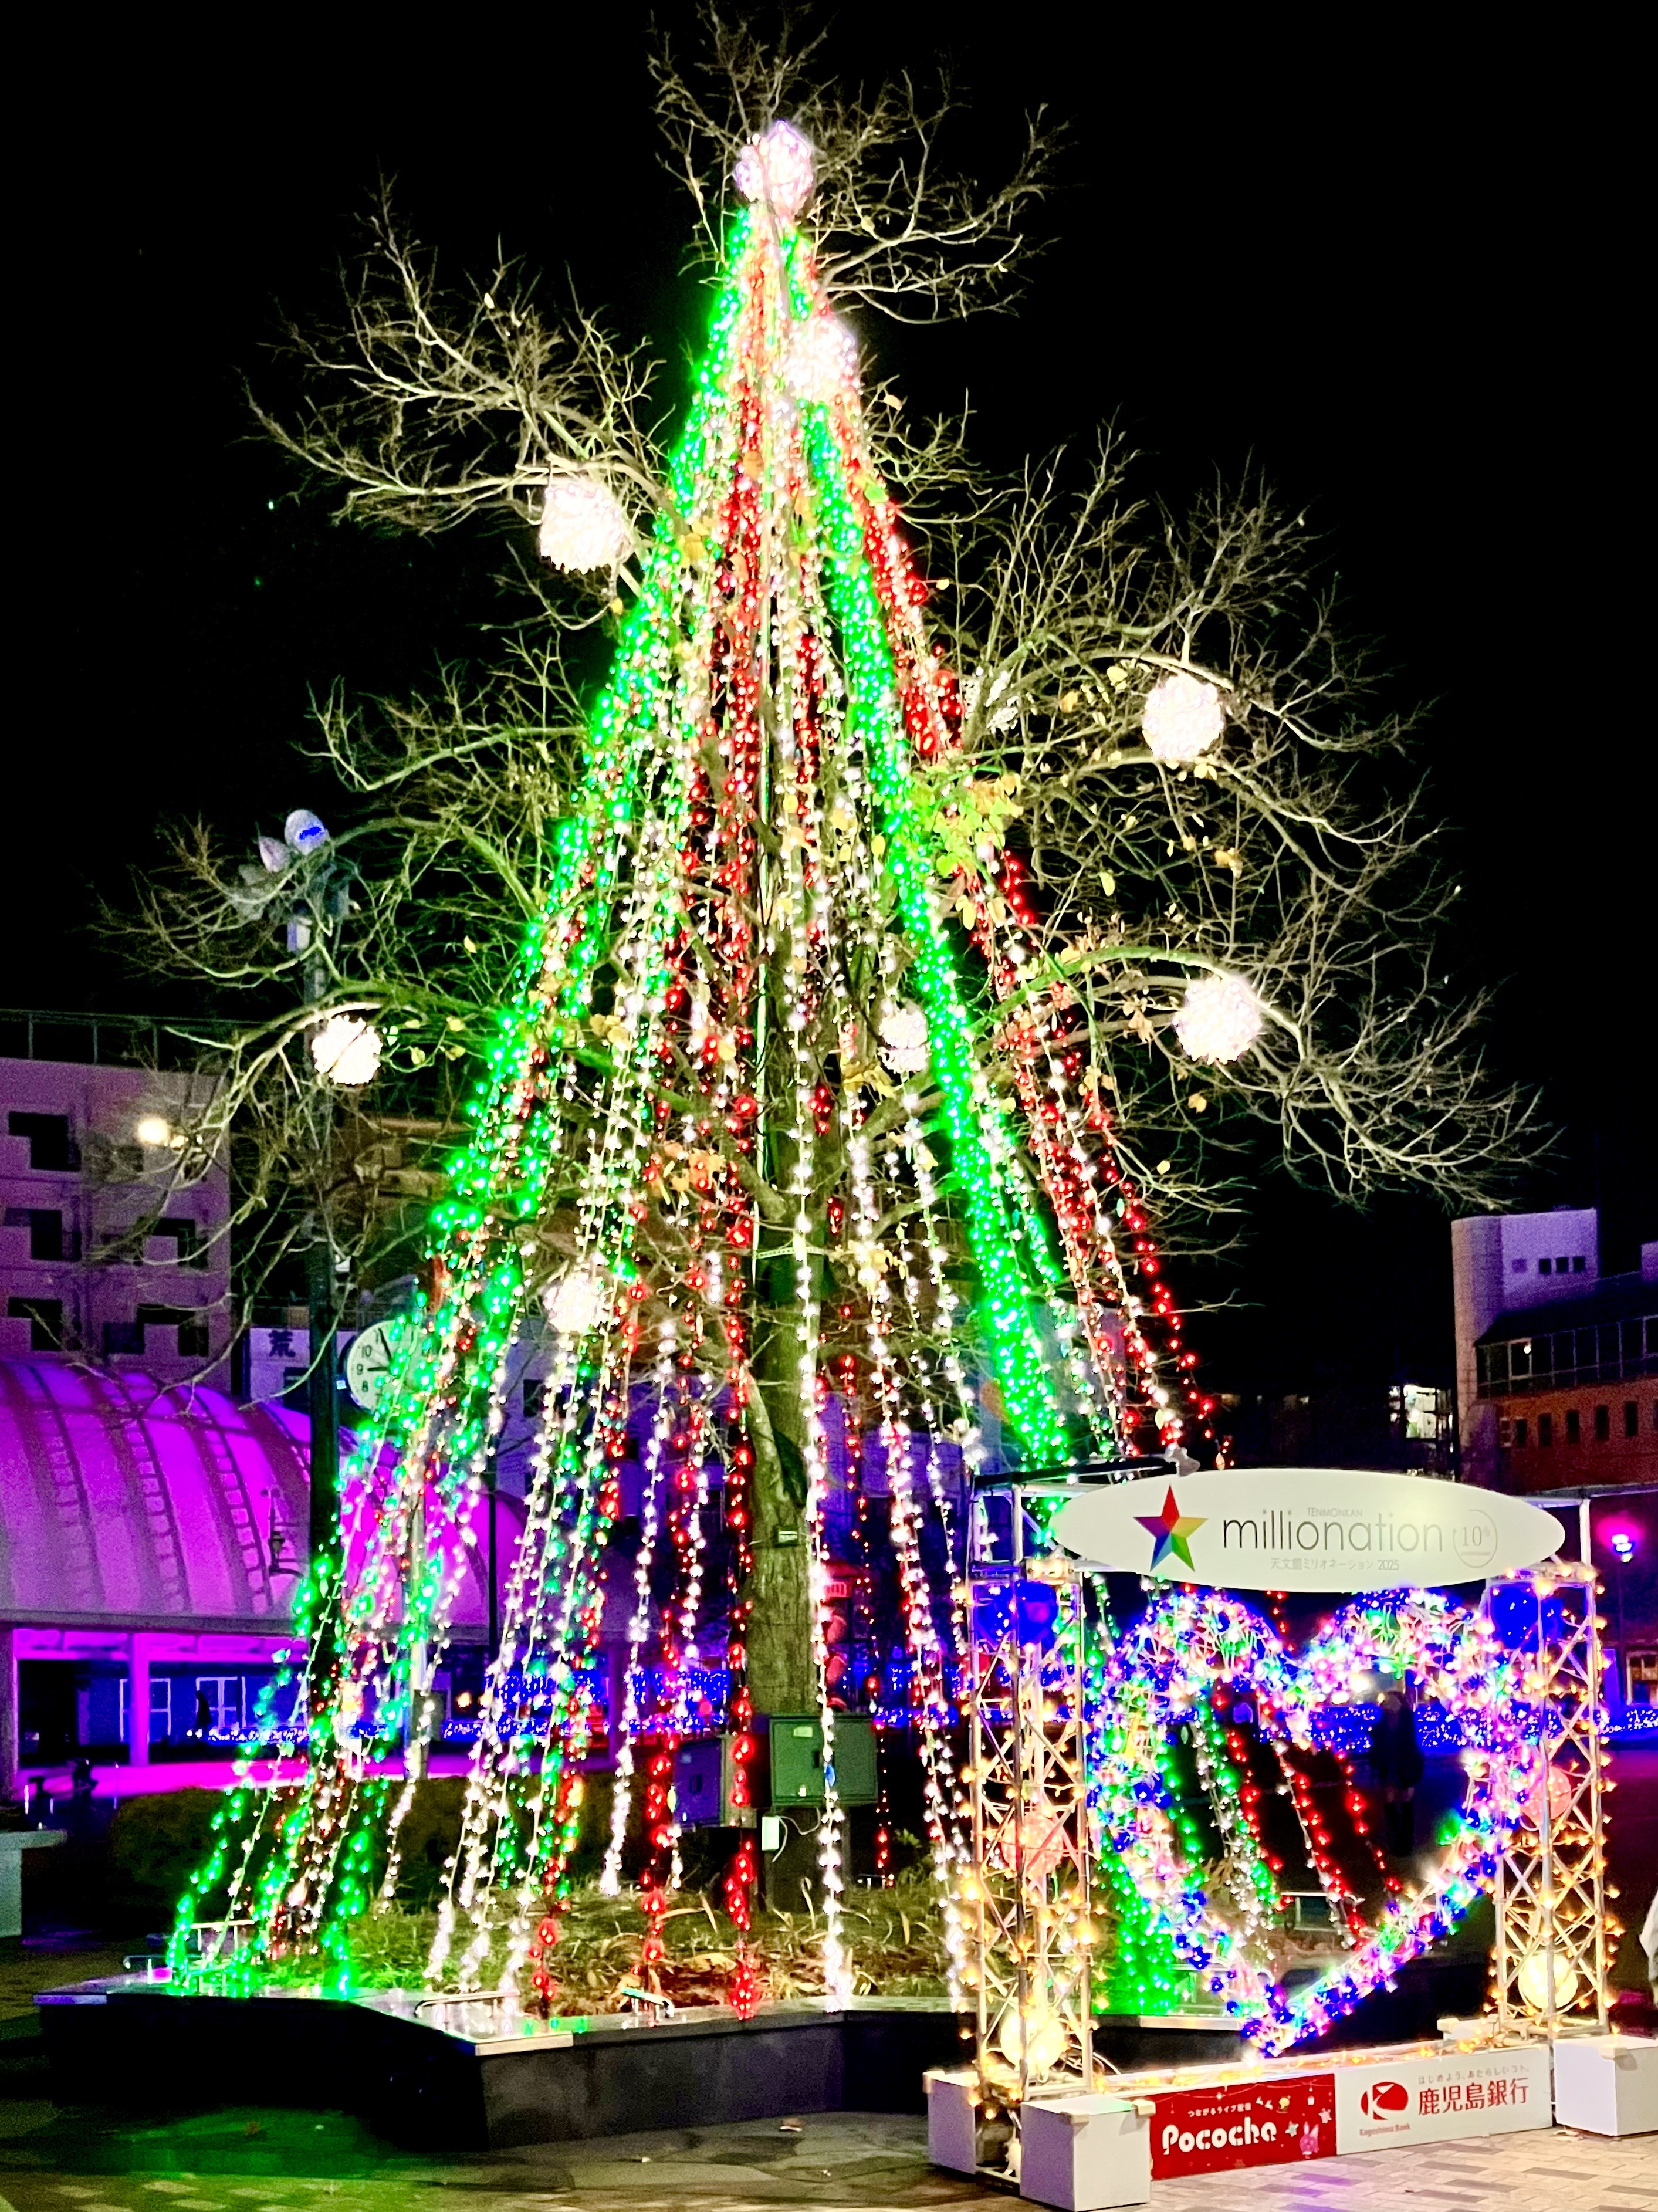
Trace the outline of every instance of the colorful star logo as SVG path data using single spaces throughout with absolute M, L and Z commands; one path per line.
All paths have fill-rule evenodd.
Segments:
M 1181 1515 L 1170 1486 L 1160 1516 L 1135 1516 L 1137 1521 L 1154 1537 L 1154 1550 L 1150 1569 L 1154 1573 L 1171 1553 L 1188 1568 L 1194 1568 L 1189 1547 L 1189 1539 L 1205 1522 L 1205 1517 Z

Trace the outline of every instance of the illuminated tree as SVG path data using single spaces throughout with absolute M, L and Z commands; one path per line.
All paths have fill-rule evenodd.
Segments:
M 338 1621 L 312 1692 L 311 1771 L 270 1850 L 246 1860 L 263 1952 L 317 1948 L 343 1963 L 383 1788 L 361 1776 L 361 1729 L 395 1735 L 424 1692 L 458 1577 L 445 1540 L 487 1467 L 514 1335 L 540 1331 L 550 1362 L 527 1518 L 431 1974 L 476 1978 L 494 1942 L 544 1995 L 581 1788 L 575 1765 L 622 1455 L 645 1410 L 635 1659 L 649 1634 L 674 1664 L 723 1658 L 738 1744 L 754 1712 L 821 1711 L 834 1760 L 822 1525 L 838 1424 L 885 1461 L 936 1860 L 955 1854 L 947 1735 L 962 1626 L 952 1588 L 929 1580 L 922 1540 L 983 1458 L 987 1407 L 1028 1464 L 1202 1443 L 1210 1419 L 1163 1273 L 1147 1200 L 1212 1205 L 1252 1118 L 1346 1192 L 1418 1180 L 1467 1195 L 1514 1138 L 1519 1109 L 1484 1088 L 1470 1048 L 1477 1010 L 1444 1009 L 1430 951 L 1442 904 L 1409 799 L 1362 802 L 1403 733 L 1358 720 L 1361 692 L 1307 576 L 1304 534 L 1254 493 L 1179 520 L 1135 504 L 1114 447 L 1074 475 L 1060 461 L 1007 487 L 983 483 L 946 431 L 906 438 L 893 395 L 868 383 L 848 305 L 937 316 L 1005 300 L 1046 158 L 1040 137 L 1005 188 L 939 182 L 929 117 L 902 95 L 838 105 L 740 39 L 718 34 L 730 125 L 665 58 L 660 107 L 720 255 L 689 416 L 665 457 L 646 427 L 647 364 L 586 319 L 556 328 L 506 268 L 457 307 L 386 216 L 343 331 L 301 341 L 313 397 L 276 434 L 366 519 L 429 531 L 490 516 L 514 537 L 549 621 L 508 696 L 404 713 L 376 738 L 331 715 L 327 743 L 374 828 L 409 855 L 366 916 L 360 968 L 318 1010 L 470 1026 L 482 996 L 497 1006 L 433 1230 L 434 1279 L 348 1487 L 347 1564 L 319 1563 L 301 1615 Z M 562 718 L 533 711 L 534 673 L 562 698 L 561 631 L 610 623 L 615 655 L 549 837 Z M 645 1901 L 655 1931 L 671 1878 L 671 1723 L 647 1765 Z M 499 946 L 507 915 L 519 939 L 511 976 L 445 1008 L 455 935 Z M 701 1650 L 710 1466 L 730 1548 L 720 1652 Z M 840 1819 L 832 1779 L 822 1836 L 829 1987 L 841 1990 Z M 671 1619 L 653 1620 L 645 1561 L 654 1542 L 677 1576 Z M 422 980 L 422 930 L 442 939 L 442 982 Z M 422 885 L 434 867 L 447 886 L 422 921 Z M 749 1861 L 726 1888 L 743 1926 Z

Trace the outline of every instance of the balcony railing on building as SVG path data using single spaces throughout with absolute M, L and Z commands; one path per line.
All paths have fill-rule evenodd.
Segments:
M 1658 1374 L 1658 1313 L 1581 1328 L 1564 1329 L 1477 1346 L 1478 1395 L 1484 1399 L 1631 1379 Z

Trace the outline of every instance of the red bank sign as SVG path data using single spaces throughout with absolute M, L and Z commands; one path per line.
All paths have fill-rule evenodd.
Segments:
M 1155 2116 L 1151 2124 L 1151 2174 L 1157 2180 L 1328 2156 L 1336 2151 L 1333 2075 L 1326 2073 L 1228 2084 L 1206 2089 L 1154 2094 Z

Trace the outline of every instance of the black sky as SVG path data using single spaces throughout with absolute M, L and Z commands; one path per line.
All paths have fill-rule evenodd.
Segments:
M 1322 526 L 1353 628 L 1381 640 L 1398 700 L 1432 700 L 1425 753 L 1467 909 L 1455 953 L 1467 979 L 1501 986 L 1491 1053 L 1503 1072 L 1539 1085 L 1564 1139 L 1515 1194 L 1526 1204 L 1602 1202 L 1612 1266 L 1658 1231 L 1649 1105 L 1651 718 L 1640 590 L 1619 542 L 1645 469 L 1635 428 L 1636 317 L 1618 58 L 1591 35 L 1570 52 L 1387 13 L 1224 20 L 1010 9 L 983 22 L 895 4 L 841 9 L 825 65 L 852 75 L 932 67 L 944 45 L 971 109 L 959 148 L 988 174 L 1028 110 L 1044 104 L 1072 137 L 1046 257 L 1018 316 L 876 340 L 921 407 L 974 406 L 981 451 L 1001 462 L 1117 418 L 1171 488 L 1254 465 Z M 55 53 L 39 80 L 39 167 L 14 220 L 15 386 L 24 617 L 12 638 L 12 907 L 0 1001 L 56 1007 L 157 1006 L 156 988 L 117 970 L 86 931 L 94 899 L 153 853 L 161 817 L 202 811 L 239 836 L 318 797 L 293 752 L 313 691 L 407 689 L 470 645 L 489 605 L 487 549 L 372 538 L 331 525 L 271 449 L 248 440 L 241 380 L 260 380 L 279 303 L 301 319 L 325 312 L 379 175 L 392 177 L 404 219 L 458 270 L 483 266 L 497 240 L 666 352 L 676 391 L 701 307 L 685 262 L 689 205 L 654 161 L 643 9 L 622 3 L 439 33 L 438 18 L 291 18 L 220 46 L 143 24 L 99 51 Z M 1428 1202 L 1388 1204 L 1362 1222 L 1270 1176 L 1260 1188 L 1245 1269 L 1194 1273 L 1191 1289 L 1251 1298 L 1252 1310 L 1197 1324 L 1218 1381 L 1298 1387 L 1317 1370 L 1442 1357 L 1449 1283 L 1443 1219 Z

